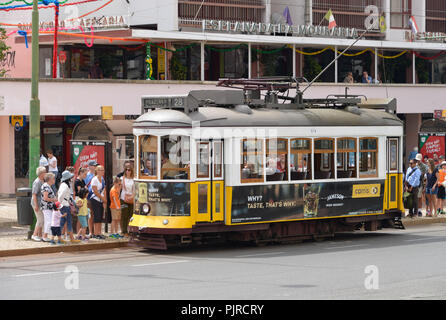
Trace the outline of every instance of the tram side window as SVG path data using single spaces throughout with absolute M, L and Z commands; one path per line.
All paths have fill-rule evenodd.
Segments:
M 312 150 L 311 139 L 292 139 L 290 143 L 290 170 L 291 180 L 311 180 L 312 178 L 311 160 Z
M 315 139 L 314 144 L 314 165 L 315 169 L 314 172 L 314 179 L 334 179 L 334 139 L 330 138 L 321 138 L 319 139 Z
M 139 163 L 140 177 L 143 179 L 157 179 L 158 155 L 158 136 L 144 135 L 139 137 L 139 152 L 140 150 Z
M 377 166 L 378 156 L 378 138 L 360 138 L 360 157 L 359 161 L 360 171 L 360 177 L 374 177 L 378 176 Z
M 357 172 L 356 167 L 356 157 L 357 147 L 356 138 L 338 138 L 337 141 L 337 178 L 356 178 Z
M 244 139 L 241 143 L 241 182 L 244 183 L 260 182 L 264 182 L 263 175 L 263 140 L 255 139 Z
M 288 181 L 288 165 L 287 161 L 288 147 L 288 139 L 279 138 L 277 139 L 268 139 L 266 142 L 266 165 L 265 172 L 267 181 Z
M 188 180 L 190 176 L 190 138 L 186 136 L 169 135 L 161 137 L 161 179 L 184 179 Z

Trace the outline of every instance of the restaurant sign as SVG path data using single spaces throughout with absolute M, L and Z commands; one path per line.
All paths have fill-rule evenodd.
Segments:
M 128 20 L 126 16 L 119 15 L 121 16 L 106 16 L 86 18 L 60 20 L 58 24 L 59 28 L 77 28 L 81 27 L 85 29 L 89 28 L 100 29 L 107 29 L 128 27 Z M 54 21 L 41 21 L 38 28 L 46 30 L 48 29 L 51 30 L 55 27 Z M 18 24 L 18 30 L 31 30 L 31 24 L 26 23 L 24 24 Z
M 286 24 L 277 24 L 269 23 L 249 22 L 243 21 L 235 22 L 220 20 L 203 20 L 202 25 L 203 31 L 214 31 L 238 33 L 257 34 L 290 35 L 294 36 L 317 37 L 344 38 L 358 38 L 358 30 L 354 28 L 335 27 L 330 30 L 327 26 L 299 25 L 293 26 Z

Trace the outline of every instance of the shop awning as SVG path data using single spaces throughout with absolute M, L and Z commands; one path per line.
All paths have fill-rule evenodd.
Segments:
M 106 120 L 105 123 L 108 128 L 112 133 L 112 134 L 116 136 L 123 135 L 132 135 L 132 130 L 133 120 Z

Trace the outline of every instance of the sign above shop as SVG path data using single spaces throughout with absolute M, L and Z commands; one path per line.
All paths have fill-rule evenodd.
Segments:
M 59 28 L 76 28 L 80 27 L 85 28 L 104 29 L 121 28 L 128 28 L 128 17 L 121 15 L 119 16 L 106 16 L 86 18 L 70 19 L 63 20 L 59 21 Z M 41 21 L 39 24 L 40 29 L 54 29 L 54 21 Z M 23 24 L 18 24 L 18 30 L 30 30 L 31 26 L 28 22 Z
M 213 31 L 239 33 L 275 35 L 279 34 L 296 36 L 315 37 L 346 38 L 358 38 L 358 30 L 354 28 L 335 27 L 330 30 L 327 26 L 299 25 L 293 26 L 286 24 L 274 24 L 270 23 L 248 22 L 244 21 L 240 22 L 235 22 L 220 20 L 203 20 L 202 25 L 203 31 Z
M 446 42 L 446 33 L 442 32 L 420 32 L 414 33 L 411 31 L 406 31 L 406 40 L 411 41 L 417 41 L 438 42 Z
M 102 120 L 113 120 L 113 107 L 111 106 L 101 106 L 101 112 Z

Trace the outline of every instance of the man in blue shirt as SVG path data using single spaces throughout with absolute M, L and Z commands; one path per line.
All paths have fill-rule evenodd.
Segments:
M 420 185 L 421 172 L 417 165 L 417 161 L 413 158 L 409 163 L 409 167 L 406 173 L 406 190 L 411 193 L 412 200 L 413 206 L 409 210 L 409 214 L 411 218 L 417 215 L 418 211 L 418 189 Z
M 366 83 L 370 84 L 374 81 L 373 80 L 371 76 L 369 76 L 367 71 L 364 71 L 363 74 L 362 79 L 362 83 Z

